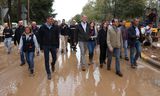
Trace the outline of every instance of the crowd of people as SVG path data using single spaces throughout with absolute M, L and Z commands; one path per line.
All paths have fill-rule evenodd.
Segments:
M 121 77 L 123 76 L 120 66 L 120 60 L 124 55 L 124 59 L 128 61 L 130 60 L 131 68 L 135 69 L 138 66 L 137 63 L 138 58 L 141 56 L 141 44 L 148 41 L 152 44 L 151 33 L 152 23 L 149 23 L 147 27 L 143 30 L 142 26 L 139 26 L 139 22 L 140 22 L 138 18 L 133 19 L 131 26 L 129 28 L 125 26 L 126 22 L 125 20 L 119 21 L 118 19 L 114 19 L 110 21 L 103 21 L 99 29 L 94 21 L 88 22 L 87 17 L 88 16 L 82 15 L 81 22 L 78 23 L 74 20 L 71 21 L 69 26 L 63 18 L 61 25 L 51 16 L 46 17 L 46 22 L 38 28 L 35 21 L 31 22 L 31 24 L 25 27 L 22 20 L 18 22 L 18 26 L 14 32 L 11 30 L 6 22 L 4 25 L 5 27 L 3 31 L 3 34 L 5 38 L 4 42 L 8 54 L 12 53 L 11 52 L 11 42 L 13 38 L 15 46 L 18 46 L 20 57 L 21 62 L 20 66 L 23 66 L 27 61 L 30 75 L 34 75 L 34 55 L 36 52 L 38 56 L 40 52 L 44 52 L 44 62 L 47 75 L 47 78 L 50 80 L 52 76 L 51 75 L 54 71 L 57 58 L 57 52 L 60 51 L 62 55 L 68 52 L 67 45 L 69 42 L 70 44 L 71 51 L 77 51 L 77 45 L 79 45 L 80 51 L 80 62 L 82 71 L 84 71 L 90 66 L 88 65 L 94 64 L 93 60 L 94 54 L 94 50 L 96 46 L 99 46 L 100 51 L 99 62 L 99 68 L 103 68 L 104 64 L 107 64 L 107 70 L 111 70 L 112 58 L 114 55 L 115 59 L 115 74 Z M 51 52 L 52 59 L 51 64 L 49 58 Z M 87 60 L 86 59 L 87 51 L 89 56 Z M 144 36 L 145 34 L 148 38 L 144 40 Z M 129 56 L 128 51 L 130 51 L 130 58 Z M 12 37 L 13 33 L 14 33 L 14 37 Z M 59 48 L 61 43 L 61 49 Z

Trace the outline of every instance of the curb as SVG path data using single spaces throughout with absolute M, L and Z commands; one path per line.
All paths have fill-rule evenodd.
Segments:
M 160 68 L 160 62 L 157 61 L 152 59 L 153 58 L 151 58 L 147 56 L 142 52 L 141 54 L 141 58 L 145 61 L 152 65 L 153 66 L 158 67 L 156 68 Z

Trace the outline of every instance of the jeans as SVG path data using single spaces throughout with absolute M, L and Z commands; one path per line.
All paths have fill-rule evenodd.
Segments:
M 56 65 L 55 64 L 57 59 L 57 48 L 54 46 L 43 46 L 44 52 L 45 63 L 45 67 L 47 74 L 51 74 L 49 60 L 49 52 L 51 52 L 52 60 L 52 64 Z
M 124 53 L 125 57 L 128 57 L 128 42 L 129 41 L 125 40 L 123 42 Z
M 86 64 L 86 58 L 85 57 L 87 49 L 87 42 L 79 41 L 79 45 L 81 54 L 80 60 L 81 66 L 85 66 Z
M 131 65 L 132 65 L 136 64 L 136 60 L 137 61 L 141 54 L 141 45 L 140 41 L 137 40 L 135 43 L 135 46 L 130 48 L 130 61 Z M 135 52 L 136 50 L 136 54 Z
M 94 49 L 96 44 L 95 41 L 88 41 L 88 47 L 89 55 L 89 59 L 92 63 L 94 53 Z
M 25 52 L 26 60 L 28 64 L 30 70 L 34 70 L 34 52 Z
M 20 54 L 21 64 L 25 64 L 25 59 L 24 55 L 23 48 L 20 49 Z
M 4 43 L 5 46 L 8 53 L 12 52 L 11 51 L 11 44 L 12 38 L 11 37 L 9 38 L 5 38 Z
M 110 67 L 111 67 L 112 59 L 112 55 L 114 54 L 116 60 L 115 69 L 116 67 L 116 72 L 120 72 L 120 48 L 115 48 L 114 47 L 113 52 L 108 51 L 108 57 L 107 66 Z

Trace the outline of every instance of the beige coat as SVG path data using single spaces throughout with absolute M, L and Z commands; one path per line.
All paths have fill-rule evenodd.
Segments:
M 107 35 L 107 44 L 109 49 L 111 50 L 115 48 L 121 48 L 123 44 L 122 37 L 122 33 L 120 29 L 121 28 L 113 28 L 113 26 L 109 26 L 108 28 Z M 117 31 L 117 32 L 116 33 L 116 31 Z

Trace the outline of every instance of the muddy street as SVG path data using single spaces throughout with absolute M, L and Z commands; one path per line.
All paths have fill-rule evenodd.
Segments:
M 28 70 L 28 65 L 20 66 L 20 58 L 16 47 L 13 47 L 11 54 L 7 55 L 2 46 L 0 49 L 0 96 L 160 96 L 160 71 L 151 67 L 146 64 L 141 60 L 139 60 L 137 69 L 131 69 L 129 62 L 121 59 L 121 69 L 124 76 L 122 78 L 116 75 L 115 74 L 115 65 L 113 61 L 111 71 L 108 71 L 106 65 L 101 69 L 99 66 L 99 51 L 98 47 L 95 51 L 94 64 L 90 65 L 86 71 L 81 71 L 80 64 L 80 53 L 79 48 L 77 53 L 69 51 L 67 53 L 61 54 L 59 51 L 58 57 L 55 68 L 55 72 L 52 75 L 52 79 L 48 80 L 44 65 L 44 60 L 43 53 L 35 57 L 35 76 L 30 78 Z M 85 57 L 88 58 L 88 56 Z

